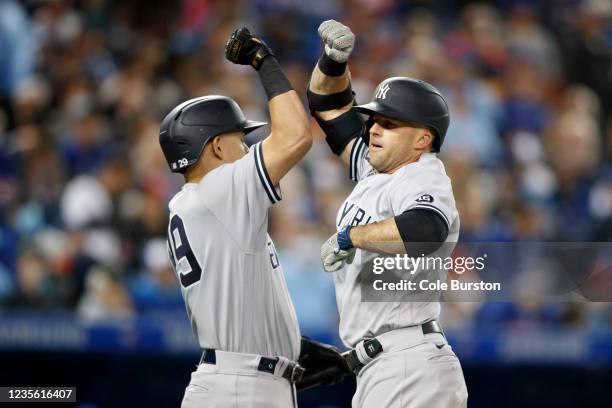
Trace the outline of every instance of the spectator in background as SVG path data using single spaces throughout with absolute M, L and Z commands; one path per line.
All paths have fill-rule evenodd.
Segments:
M 567 79 L 571 82 L 578 82 L 586 85 L 595 91 L 601 100 L 603 108 L 608 116 L 612 111 L 612 76 L 609 72 L 612 68 L 612 34 L 609 21 L 612 17 L 612 3 L 605 0 L 586 0 L 580 2 L 577 9 L 567 13 L 565 21 L 558 25 L 560 32 L 560 44 L 564 50 L 565 63 L 567 68 Z
M 58 306 L 57 299 L 54 295 L 49 270 L 42 257 L 33 250 L 26 250 L 20 256 L 18 261 L 16 281 L 16 289 L 5 303 L 8 307 L 24 309 L 36 309 L 47 310 Z
M 105 163 L 109 156 L 110 152 L 109 137 L 106 117 L 92 113 L 87 113 L 76 120 L 61 147 L 61 154 L 64 165 L 69 177 L 85 173 L 91 173 Z
M 486 82 L 470 75 L 468 65 L 460 61 L 452 63 L 446 59 L 448 66 L 444 71 L 443 85 L 441 90 L 447 98 L 452 116 L 448 132 L 448 142 L 445 146 L 445 156 L 451 156 L 459 150 L 473 154 L 472 159 L 481 165 L 488 167 L 493 167 L 497 165 L 502 154 L 502 141 L 498 132 L 502 117 L 502 108 L 501 101 Z
M 110 271 L 100 267 L 93 267 L 88 271 L 86 283 L 86 290 L 78 305 L 77 310 L 80 316 L 90 321 L 105 320 L 125 319 L 132 316 L 134 311 L 132 307 L 132 302 L 127 291 L 119 278 Z
M 121 266 L 121 247 L 115 224 L 117 210 L 115 202 L 131 183 L 130 172 L 124 159 L 116 157 L 102 165 L 96 175 L 81 175 L 70 181 L 65 188 L 61 200 L 61 212 L 63 221 L 68 230 L 72 232 L 74 244 L 88 256 L 100 263 L 110 266 Z
M 600 164 L 601 146 L 601 139 L 599 135 L 599 129 L 595 120 L 587 114 L 576 111 L 568 111 L 560 114 L 553 123 L 550 131 L 547 135 L 546 144 L 551 165 L 557 177 L 558 183 L 555 200 L 555 205 L 558 219 L 572 220 L 571 222 L 558 224 L 556 230 L 557 239 L 564 241 L 588 241 L 592 230 L 592 219 L 589 207 L 589 194 L 592 183 Z
M 14 91 L 33 71 L 34 65 L 35 54 L 37 50 L 28 18 L 23 7 L 19 2 L 12 0 L 5 0 L 0 2 L 0 44 L 3 44 L 0 48 L 0 99 L 4 99 L 10 97 Z
M 128 287 L 135 306 L 139 311 L 145 311 L 153 309 L 170 310 L 183 310 L 184 304 L 180 289 L 178 285 L 176 277 L 168 256 L 168 249 L 165 237 L 157 237 L 149 240 L 145 245 L 141 256 L 144 269 L 130 281 Z

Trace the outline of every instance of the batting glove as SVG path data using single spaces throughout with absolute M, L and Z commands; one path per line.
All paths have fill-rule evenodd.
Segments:
M 252 35 L 246 26 L 236 30 L 232 33 L 225 46 L 225 55 L 228 60 L 236 64 L 246 65 L 250 65 L 257 70 L 261 69 L 262 61 L 268 56 L 274 54 L 264 41 L 257 37 Z
M 355 256 L 356 249 L 353 246 L 349 236 L 350 226 L 348 226 L 340 232 L 331 236 L 322 246 L 320 255 L 324 270 L 327 272 L 334 272 L 342 268 L 346 264 L 351 264 Z
M 350 28 L 334 20 L 326 20 L 318 27 L 318 33 L 325 45 L 325 54 L 331 59 L 339 63 L 346 63 L 354 47 L 355 37 Z

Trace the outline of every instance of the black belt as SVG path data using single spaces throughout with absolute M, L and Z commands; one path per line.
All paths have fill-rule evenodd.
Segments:
M 366 354 L 371 358 L 373 358 L 382 352 L 383 348 L 380 342 L 375 337 L 370 339 L 365 339 L 363 343 Z M 358 358 L 356 350 L 354 349 L 342 354 L 350 368 L 356 375 L 364 365 Z M 436 320 L 432 320 L 421 325 L 422 331 L 424 335 L 435 333 L 444 334 L 439 324 Z
M 285 369 L 281 376 L 290 382 L 295 383 L 300 381 L 304 373 L 305 369 L 298 364 L 291 362 Z M 280 358 L 270 358 L 261 356 L 257 369 L 259 371 L 274 374 L 276 366 Z M 215 349 L 204 349 L 200 362 L 201 365 L 202 363 L 216 365 L 216 353 Z

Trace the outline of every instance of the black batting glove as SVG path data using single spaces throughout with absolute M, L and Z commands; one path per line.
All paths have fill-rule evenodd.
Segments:
M 231 62 L 242 65 L 250 65 L 258 71 L 261 67 L 262 63 L 265 58 L 274 54 L 264 41 L 257 37 L 252 35 L 247 27 L 243 27 L 233 32 L 227 42 L 225 48 L 225 57 Z

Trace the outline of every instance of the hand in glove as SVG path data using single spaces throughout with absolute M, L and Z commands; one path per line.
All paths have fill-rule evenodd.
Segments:
M 350 28 L 334 20 L 326 20 L 318 27 L 318 32 L 325 45 L 325 54 L 331 59 L 339 63 L 346 63 L 354 47 L 355 41 L 355 37 Z
M 251 34 L 247 27 L 243 27 L 233 32 L 227 42 L 225 48 L 225 55 L 228 60 L 234 63 L 242 65 L 250 65 L 258 71 L 261 67 L 263 59 L 270 55 L 274 55 L 271 50 L 263 40 Z
M 350 226 L 347 226 L 340 232 L 331 236 L 322 246 L 320 255 L 323 266 L 326 272 L 334 272 L 342 268 L 346 264 L 351 264 L 354 258 L 356 250 L 353 246 L 349 236 Z

